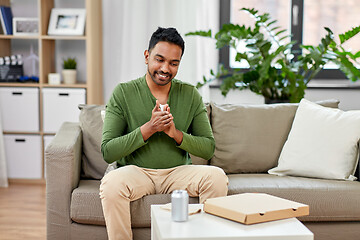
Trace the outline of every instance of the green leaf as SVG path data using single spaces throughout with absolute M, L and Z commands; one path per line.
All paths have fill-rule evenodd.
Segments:
M 360 26 L 356 27 L 355 27 L 348 31 L 343 34 L 339 34 L 339 36 L 341 44 L 342 44 L 353 37 L 360 32 Z
M 345 57 L 341 57 L 341 61 L 340 70 L 343 71 L 346 76 L 353 81 L 358 81 L 356 80 L 360 79 L 360 73 L 359 69 L 358 69 Z
M 265 26 L 270 27 L 270 25 L 271 25 L 277 22 L 277 20 L 274 20 L 272 21 Z
M 282 27 L 280 27 L 278 26 L 273 28 L 269 31 L 274 31 L 281 28 Z
M 226 96 L 231 89 L 237 89 L 236 82 L 242 82 L 242 74 L 234 74 L 234 75 L 227 77 L 223 80 L 223 82 L 220 87 L 220 91 L 221 90 L 223 96 Z
M 185 36 L 197 36 L 208 37 L 212 37 L 212 35 L 211 30 L 207 30 L 209 31 L 198 31 L 186 33 Z
M 277 36 L 287 31 L 288 30 L 282 30 L 278 32 L 274 35 Z
M 360 51 L 359 51 L 354 55 L 354 59 L 359 58 L 360 56 Z
M 239 53 L 239 51 L 236 55 L 235 60 L 237 62 L 239 62 L 243 59 L 247 59 L 247 55 L 243 53 Z

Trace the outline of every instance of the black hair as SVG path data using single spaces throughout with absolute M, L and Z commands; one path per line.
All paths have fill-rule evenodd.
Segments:
M 158 27 L 158 29 L 153 33 L 149 42 L 148 51 L 150 52 L 155 46 L 158 42 L 163 41 L 171 43 L 178 45 L 182 49 L 182 53 L 181 56 L 183 55 L 185 47 L 185 44 L 183 39 L 176 29 L 174 28 L 166 28 Z

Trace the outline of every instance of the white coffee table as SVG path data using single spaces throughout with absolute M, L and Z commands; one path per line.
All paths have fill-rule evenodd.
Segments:
M 203 212 L 190 216 L 188 222 L 173 222 L 171 219 L 171 212 L 160 207 L 163 205 L 151 205 L 151 240 L 176 240 L 185 239 L 190 240 L 209 239 L 213 240 L 222 239 L 242 240 L 246 239 L 257 240 L 313 240 L 314 238 L 313 233 L 309 230 L 299 221 L 295 218 L 280 220 L 269 222 L 250 225 L 246 225 L 219 217 Z M 202 203 L 198 205 L 202 207 Z

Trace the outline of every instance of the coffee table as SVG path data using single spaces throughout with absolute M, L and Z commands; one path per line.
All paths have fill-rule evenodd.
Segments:
M 219 217 L 203 212 L 190 216 L 188 222 L 173 222 L 171 219 L 171 212 L 160 207 L 163 205 L 151 205 L 151 240 L 178 240 L 183 239 L 192 240 L 207 239 L 216 240 L 223 239 L 242 240 L 246 239 L 257 240 L 313 240 L 314 238 L 313 233 L 304 226 L 300 221 L 295 218 L 286 219 L 250 225 L 246 225 Z M 198 204 L 200 208 L 204 205 Z

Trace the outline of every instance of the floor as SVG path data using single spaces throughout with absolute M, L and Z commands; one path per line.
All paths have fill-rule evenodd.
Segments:
M 45 188 L 45 184 L 27 184 L 13 183 L 7 188 L 0 188 L 0 240 L 46 240 L 46 211 Z

